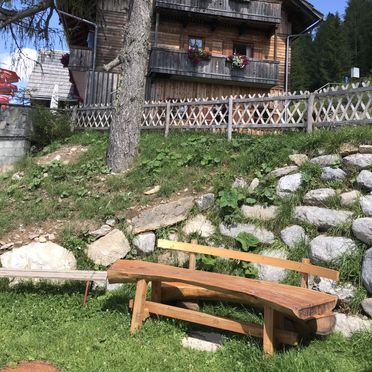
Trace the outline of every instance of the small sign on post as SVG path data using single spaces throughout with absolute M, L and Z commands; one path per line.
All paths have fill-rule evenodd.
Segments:
M 360 77 L 360 68 L 356 67 L 352 67 L 354 68 L 351 68 L 351 78 L 359 79 Z

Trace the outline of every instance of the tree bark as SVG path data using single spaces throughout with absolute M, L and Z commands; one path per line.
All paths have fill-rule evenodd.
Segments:
M 131 0 L 128 15 L 128 21 L 123 51 L 119 58 L 122 60 L 122 69 L 121 80 L 116 105 L 116 110 L 110 132 L 109 145 L 107 155 L 107 162 L 109 167 L 115 172 L 120 172 L 129 169 L 138 151 L 139 136 L 145 98 L 145 87 L 149 55 L 149 42 L 151 27 L 151 19 L 153 7 L 153 0 Z

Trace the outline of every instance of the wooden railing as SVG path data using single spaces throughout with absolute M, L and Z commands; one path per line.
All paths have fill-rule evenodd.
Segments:
M 237 81 L 243 83 L 252 84 L 269 87 L 277 84 L 279 76 L 279 63 L 272 61 L 251 59 L 249 65 L 242 69 L 234 69 L 224 56 L 213 56 L 207 61 L 203 61 L 198 65 L 193 65 L 188 58 L 186 51 L 173 50 L 160 48 L 153 48 L 151 53 L 150 66 L 150 73 L 158 73 L 218 80 L 231 81 Z
M 270 1 L 262 1 L 254 0 L 250 1 L 224 0 L 157 0 L 155 5 L 159 8 L 164 8 L 197 13 L 214 16 L 256 21 L 260 21 L 268 23 L 280 23 L 281 19 L 281 4 Z
M 89 48 L 77 47 L 71 47 L 70 50 L 69 68 L 72 70 L 85 70 L 91 68 L 93 63 L 93 50 Z

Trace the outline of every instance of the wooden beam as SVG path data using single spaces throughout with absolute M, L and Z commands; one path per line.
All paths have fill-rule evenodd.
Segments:
M 186 309 L 182 309 L 177 307 L 146 301 L 145 307 L 149 312 L 151 314 L 159 315 L 203 325 L 224 330 L 255 337 L 263 337 L 263 327 L 255 324 L 246 323 L 239 321 L 226 319 L 207 314 Z M 298 335 L 297 333 L 284 330 L 275 329 L 277 339 L 281 343 L 296 346 L 298 343 Z
M 164 249 L 170 249 L 180 251 L 190 252 L 198 254 L 204 254 L 233 259 L 265 265 L 276 266 L 306 274 L 328 278 L 334 280 L 339 280 L 339 272 L 329 269 L 309 264 L 275 258 L 237 251 L 233 250 L 199 245 L 195 245 L 187 243 L 164 240 L 158 240 L 158 247 Z
M 278 27 L 275 28 L 274 41 L 274 61 L 277 62 L 278 48 Z
M 162 301 L 162 285 L 161 281 L 152 281 L 151 290 L 151 301 L 161 303 Z
M 155 32 L 154 46 L 157 47 L 158 45 L 159 26 L 160 20 L 160 15 L 158 11 L 156 14 Z
M 269 306 L 265 306 L 264 309 L 264 319 L 263 340 L 263 346 L 264 352 L 270 355 L 273 355 L 275 350 L 274 349 L 274 310 Z
M 306 273 L 302 273 L 301 276 L 301 287 L 306 288 L 308 288 L 309 275 Z M 305 264 L 311 264 L 311 263 L 310 259 L 306 258 L 305 258 L 301 261 Z
M 136 293 L 133 306 L 133 310 L 131 323 L 131 327 L 130 329 L 132 334 L 136 332 L 142 325 L 145 318 L 145 307 L 147 287 L 147 281 L 142 279 L 137 281 Z

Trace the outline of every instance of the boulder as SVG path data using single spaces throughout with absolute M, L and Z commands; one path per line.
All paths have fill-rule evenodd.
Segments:
M 270 177 L 278 178 L 294 173 L 298 171 L 298 166 L 286 166 L 288 167 L 277 168 L 275 169 L 271 172 L 269 174 Z
M 306 244 L 308 243 L 308 238 L 304 230 L 301 226 L 295 225 L 288 227 L 281 231 L 281 238 L 286 245 L 290 248 L 294 248 L 299 244 L 303 242 Z
M 133 244 L 135 248 L 139 251 L 144 254 L 152 253 L 155 249 L 156 237 L 154 233 L 150 232 L 146 233 L 143 233 L 136 236 L 133 240 Z
M 332 154 L 330 155 L 324 155 L 316 157 L 310 160 L 312 163 L 317 164 L 324 167 L 328 167 L 336 164 L 340 162 L 341 162 L 341 156 L 338 154 Z
M 232 188 L 239 188 L 244 189 L 248 187 L 248 184 L 247 183 L 243 178 L 239 177 L 237 178 L 236 178 L 232 186 Z
M 372 216 L 372 195 L 368 195 L 360 198 L 360 205 L 365 216 L 370 217 Z
M 286 176 L 281 178 L 278 183 L 277 188 L 277 195 L 280 197 L 287 197 L 294 193 L 300 188 L 302 181 L 303 177 L 301 173 L 297 173 L 295 174 Z
M 130 251 L 130 245 L 127 239 L 123 233 L 117 229 L 113 229 L 109 234 L 102 238 L 94 242 L 88 246 L 87 253 L 88 257 L 96 264 L 106 266 L 110 265 L 119 259 L 124 258 Z
M 317 277 L 315 278 L 310 277 L 309 282 L 309 288 L 315 290 L 337 296 L 339 301 L 346 303 L 348 303 L 352 301 L 357 290 L 351 283 L 347 283 L 342 285 L 338 285 L 337 282 L 330 279 Z
M 372 166 L 372 154 L 353 154 L 355 155 L 351 155 L 344 158 L 343 161 L 346 165 L 357 167 L 357 168 L 362 169 L 368 168 Z
M 260 184 L 260 180 L 257 178 L 255 178 L 255 180 L 254 178 L 248 188 L 251 192 L 255 191 Z
M 309 160 L 308 156 L 305 154 L 292 154 L 294 155 L 290 155 L 289 158 L 295 165 L 300 166 L 301 166 Z
M 358 316 L 348 315 L 341 313 L 335 313 L 336 320 L 336 324 L 333 332 L 340 332 L 343 336 L 347 337 L 351 337 L 355 332 L 372 331 L 372 320 L 363 319 Z
M 288 273 L 288 270 L 278 267 L 268 265 L 254 264 L 254 266 L 258 271 L 258 279 L 262 280 L 274 282 L 279 282 L 285 279 Z M 287 259 L 287 254 L 284 250 L 279 250 L 270 249 L 259 253 L 263 256 L 272 257 L 282 259 Z
M 235 238 L 241 233 L 246 233 L 254 235 L 258 240 L 262 243 L 268 244 L 273 242 L 275 237 L 273 233 L 263 228 L 258 227 L 252 224 L 245 224 L 227 225 L 223 223 L 219 225 L 220 232 L 222 235 L 230 237 Z
M 321 175 L 321 179 L 326 181 L 337 180 L 341 179 L 341 180 L 346 178 L 347 174 L 341 169 L 340 168 L 324 167 Z
M 163 227 L 171 226 L 183 221 L 186 219 L 189 212 L 192 208 L 194 204 L 194 197 L 186 197 L 175 201 L 157 206 L 151 208 L 140 212 L 138 216 L 134 217 L 131 222 L 134 234 L 137 234 L 148 231 L 154 231 Z
M 372 318 L 372 298 L 367 298 L 362 301 L 361 305 L 365 313 L 371 318 Z
M 372 145 L 360 145 L 359 148 L 359 152 L 362 154 L 372 154 Z
M 160 254 L 159 254 L 157 258 L 157 262 L 162 264 L 174 266 L 183 267 L 189 260 L 189 254 L 185 252 L 179 251 L 166 251 Z
M 360 191 L 354 190 L 349 192 L 343 193 L 340 196 L 340 198 L 341 206 L 346 207 L 350 207 L 354 205 L 359 199 L 361 195 Z
M 350 143 L 345 143 L 341 145 L 339 149 L 339 152 L 341 155 L 343 157 L 357 153 L 358 153 L 359 149 L 358 147 Z
M 369 190 L 372 190 L 372 172 L 371 172 L 367 170 L 364 170 L 360 172 L 360 173 L 357 177 L 357 183 L 361 186 Z
M 362 278 L 363 284 L 369 293 L 372 294 L 372 248 L 370 248 L 370 249 L 366 251 L 363 258 L 362 271 Z
M 198 215 L 187 221 L 184 227 L 183 226 L 183 231 L 185 235 L 197 234 L 204 238 L 207 238 L 211 236 L 215 233 L 215 228 L 211 222 L 205 216 L 201 215 Z
M 107 235 L 112 229 L 108 224 L 105 224 L 98 229 L 93 231 L 89 231 L 89 235 L 90 235 L 98 239 L 102 237 Z
M 334 189 L 330 188 L 322 188 L 320 189 L 312 190 L 305 194 L 304 199 L 304 204 L 315 206 L 323 206 L 324 204 L 328 199 L 336 196 L 336 192 Z
M 326 230 L 330 228 L 335 227 L 341 224 L 346 222 L 352 218 L 353 213 L 349 211 L 337 210 L 308 206 L 300 206 L 295 208 L 294 215 L 295 219 L 299 222 L 303 222 L 308 223 L 322 230 Z
M 218 333 L 210 332 L 195 331 L 191 333 L 186 337 L 183 338 L 181 342 L 183 347 L 188 348 L 195 350 L 209 352 L 215 352 L 223 346 L 224 336 Z
M 3 268 L 8 269 L 35 270 L 61 271 L 74 270 L 76 269 L 76 260 L 73 254 L 63 247 L 52 242 L 40 243 L 34 242 L 30 244 L 19 248 L 15 248 L 11 251 L 5 253 L 0 256 L 1 264 Z
M 215 202 L 215 195 L 212 193 L 208 193 L 203 195 L 202 195 L 196 199 L 195 200 L 195 204 L 197 205 L 198 209 L 202 211 L 207 210 L 213 206 Z
M 372 218 L 359 218 L 354 221 L 352 225 L 352 230 L 355 237 L 361 241 L 367 244 L 372 244 Z
M 241 209 L 242 213 L 246 218 L 253 219 L 258 219 L 264 221 L 271 220 L 277 217 L 279 211 L 278 207 L 274 206 L 270 206 L 266 207 L 261 205 L 249 206 L 243 205 Z
M 333 237 L 321 235 L 317 237 L 310 242 L 310 247 L 309 254 L 311 261 L 315 263 L 319 263 L 323 262 L 328 263 L 339 262 L 344 256 L 353 254 L 357 247 L 353 240 L 347 238 L 341 237 Z

